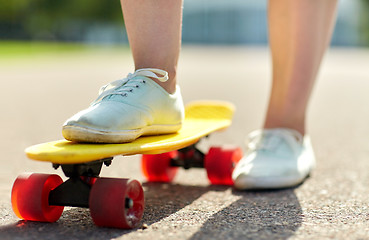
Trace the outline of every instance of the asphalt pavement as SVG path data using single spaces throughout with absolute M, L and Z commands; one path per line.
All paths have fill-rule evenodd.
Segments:
M 0 239 L 213 239 L 369 239 L 369 49 L 330 49 L 324 59 L 309 109 L 307 124 L 317 158 L 317 167 L 310 178 L 296 188 L 268 191 L 251 191 L 239 192 L 230 187 L 209 185 L 205 171 L 200 169 L 181 170 L 173 183 L 167 184 L 147 183 L 140 173 L 140 162 L 138 156 L 116 158 L 111 166 L 102 170 L 103 176 L 139 179 L 144 187 L 146 204 L 144 216 L 139 228 L 131 230 L 100 228 L 93 225 L 88 209 L 66 208 L 60 220 L 52 224 L 23 221 L 18 219 L 11 210 L 10 193 L 14 179 L 23 172 L 63 173 L 53 170 L 50 164 L 28 160 L 23 152 L 27 146 L 61 138 L 61 126 L 66 119 L 89 104 L 97 95 L 99 88 L 108 82 L 124 77 L 133 67 L 130 52 L 126 49 L 97 48 L 89 51 L 48 53 L 22 57 L 0 57 L 0 80 L 1 86 L 0 103 L 1 115 L 0 220 Z M 204 152 L 211 146 L 228 144 L 244 146 L 244 140 L 248 132 L 261 127 L 269 93 L 271 69 L 268 49 L 247 47 L 222 47 L 184 46 L 180 59 L 178 76 L 185 102 L 201 99 L 214 99 L 231 101 L 238 107 L 232 126 L 225 131 L 214 134 L 200 144 Z

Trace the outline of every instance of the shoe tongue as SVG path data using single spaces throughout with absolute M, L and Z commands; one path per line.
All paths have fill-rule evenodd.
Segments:
M 285 132 L 281 132 L 278 134 L 271 134 L 267 137 L 265 139 L 268 143 L 271 148 L 274 148 L 274 150 L 276 154 L 281 156 L 285 155 L 286 156 L 292 154 L 298 154 L 298 153 L 301 149 L 299 148 L 299 144 L 302 144 L 302 140 L 301 140 L 299 135 L 292 131 L 283 131 Z
M 260 147 L 266 149 L 274 149 L 283 141 L 281 138 L 281 136 L 269 133 L 264 133 L 262 137 L 258 140 L 260 141 L 259 144 Z

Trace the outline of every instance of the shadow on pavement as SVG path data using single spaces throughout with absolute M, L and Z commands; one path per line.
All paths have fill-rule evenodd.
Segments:
M 26 221 L 21 220 L 16 223 L 0 227 L 0 239 L 4 240 L 11 239 L 52 239 L 56 240 L 61 239 L 107 239 L 116 238 L 135 230 L 125 230 L 115 229 L 99 228 L 94 225 L 91 219 L 88 209 L 73 208 L 63 212 L 62 217 L 55 223 L 46 223 Z
M 238 197 L 236 201 L 211 216 L 190 239 L 287 239 L 293 235 L 302 224 L 302 210 L 293 188 L 275 191 L 236 192 L 238 191 L 229 192 L 230 188 L 223 186 L 190 186 L 175 184 L 166 184 L 144 183 L 145 197 L 145 213 L 141 223 L 149 226 L 162 220 L 188 206 L 208 192 L 228 192 Z M 74 208 L 68 208 L 57 223 L 45 223 L 21 221 L 0 227 L 0 239 L 107 239 L 117 238 L 130 233 L 151 231 L 151 228 L 143 229 L 142 225 L 136 229 L 128 230 L 101 228 L 96 227 L 92 221 L 88 209 Z
M 96 227 L 93 223 L 88 209 L 76 208 L 70 208 L 64 211 L 62 217 L 55 223 L 45 223 L 26 221 L 18 221 L 18 223 L 0 226 L 0 240 L 11 239 L 52 239 L 56 240 L 61 239 L 108 239 L 117 238 L 135 231 L 142 231 L 142 224 L 150 225 L 155 223 L 189 205 L 195 200 L 208 191 L 224 191 L 230 187 L 216 186 L 189 186 L 173 184 L 149 183 L 144 183 L 143 185 L 145 192 L 145 210 L 141 225 L 137 229 L 127 230 L 104 228 Z
M 177 184 L 144 183 L 143 186 L 145 190 L 145 199 L 146 203 L 145 212 L 142 222 L 148 225 L 153 224 L 165 218 L 189 205 L 194 201 L 199 198 L 206 193 L 210 191 L 225 191 L 230 188 L 226 186 L 189 186 Z
M 267 191 L 243 192 L 233 192 L 233 194 L 240 196 L 240 199 L 221 211 L 218 212 L 204 224 L 198 232 L 192 236 L 191 240 L 198 239 L 283 239 L 287 239 L 293 235 L 301 225 L 302 221 L 302 209 L 296 196 L 293 189 L 283 189 L 285 190 Z

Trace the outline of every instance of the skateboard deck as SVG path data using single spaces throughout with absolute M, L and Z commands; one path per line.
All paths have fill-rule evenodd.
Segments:
M 186 105 L 185 112 L 185 117 L 182 128 L 176 133 L 170 134 L 151 136 L 147 136 L 141 137 L 132 142 L 120 144 L 90 144 L 76 143 L 64 140 L 54 141 L 40 144 L 29 147 L 25 151 L 28 157 L 33 160 L 50 162 L 56 164 L 76 164 L 90 162 L 119 155 L 150 154 L 156 154 L 168 152 L 186 147 L 191 145 L 213 132 L 224 129 L 230 126 L 232 117 L 234 112 L 234 107 L 231 103 L 219 101 L 197 101 Z

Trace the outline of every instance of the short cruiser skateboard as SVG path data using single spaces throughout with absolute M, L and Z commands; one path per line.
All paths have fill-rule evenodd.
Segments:
M 142 154 L 142 171 L 148 181 L 157 182 L 170 182 L 174 177 L 179 166 L 187 169 L 195 167 L 206 169 L 209 181 L 213 184 L 228 185 L 234 184 L 231 177 L 235 164 L 240 160 L 242 153 L 241 148 L 232 148 L 212 147 L 206 154 L 200 151 L 196 146 L 199 140 L 216 131 L 222 130 L 230 126 L 234 110 L 233 105 L 227 102 L 209 101 L 197 101 L 187 105 L 185 111 L 185 118 L 182 128 L 177 133 L 162 135 L 141 137 L 130 143 L 118 144 L 87 144 L 70 142 L 65 140 L 55 141 L 32 146 L 25 150 L 28 157 L 33 160 L 50 162 L 55 169 L 61 168 L 68 179 L 64 183 L 61 177 L 55 174 L 47 174 L 29 173 L 20 175 L 14 182 L 11 199 L 14 212 L 20 219 L 45 222 L 54 222 L 59 219 L 65 206 L 89 208 L 92 219 L 97 226 L 133 229 L 140 223 L 144 209 L 144 193 L 141 185 L 137 180 L 108 178 L 99 177 L 102 166 L 110 166 L 114 156 Z

